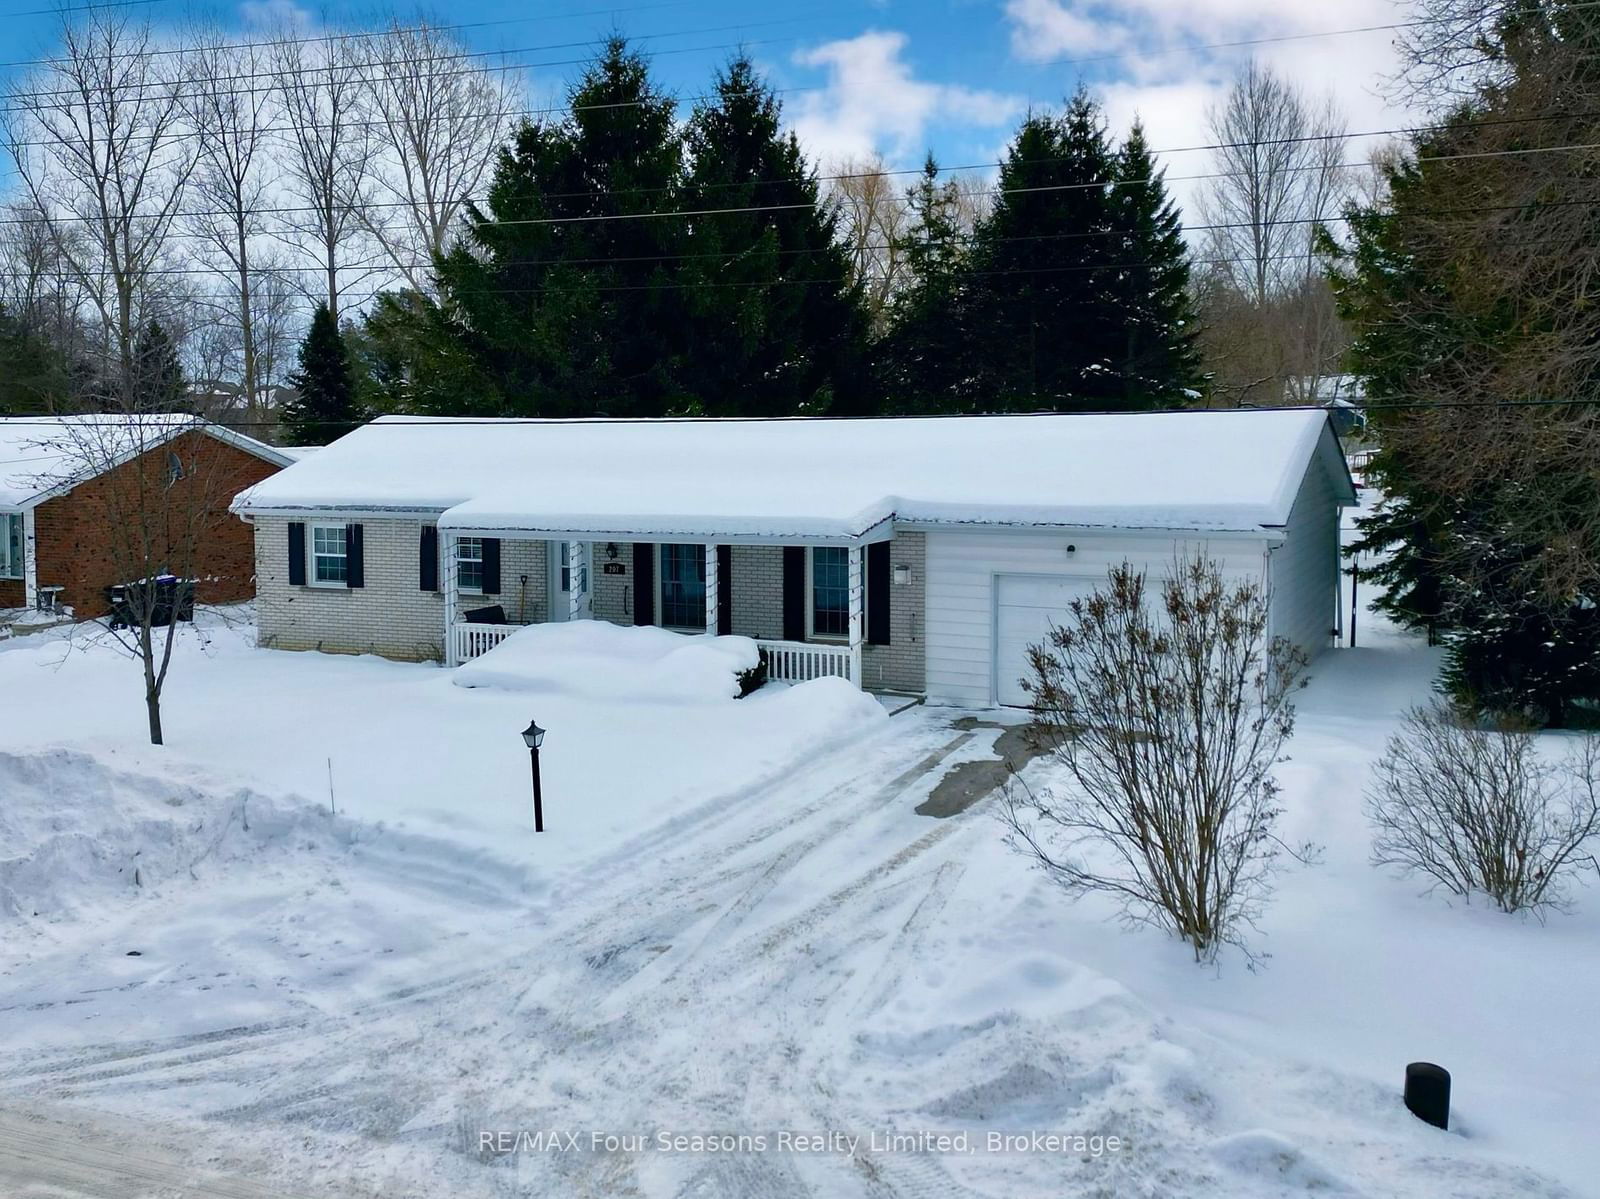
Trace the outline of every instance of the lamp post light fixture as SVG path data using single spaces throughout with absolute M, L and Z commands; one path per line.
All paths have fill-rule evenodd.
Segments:
M 546 731 L 531 720 L 528 728 L 522 732 L 522 737 L 530 752 L 531 758 L 535 828 L 535 832 L 543 832 L 542 797 L 539 753 Z

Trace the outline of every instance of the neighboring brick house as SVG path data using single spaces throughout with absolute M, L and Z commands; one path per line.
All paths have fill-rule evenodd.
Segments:
M 239 491 L 264 480 L 294 459 L 277 449 L 192 416 L 177 414 L 84 414 L 66 417 L 0 417 L 0 609 L 32 608 L 49 599 L 84 620 L 106 615 L 105 587 L 125 581 L 132 562 L 192 572 L 201 602 L 222 603 L 250 599 L 254 592 L 254 549 L 251 529 L 228 510 L 228 502 Z M 133 548 L 126 517 L 146 494 L 155 497 L 149 503 L 170 513 L 185 513 L 182 523 L 192 530 L 193 554 L 153 537 L 151 554 Z M 168 522 L 148 518 L 151 529 Z
M 458 663 L 492 648 L 522 624 L 583 618 L 753 637 L 778 681 L 840 676 L 865 687 L 966 704 L 1026 704 L 1027 650 L 1114 566 L 1128 560 L 1160 574 L 1179 552 L 1203 552 L 1231 574 L 1267 583 L 1274 626 L 1313 655 L 1329 644 L 1337 619 L 1338 509 L 1356 499 L 1339 445 L 1324 412 L 1254 411 L 833 420 L 512 420 L 388 417 L 368 424 L 238 496 L 233 509 L 255 525 L 259 639 L 262 646 Z

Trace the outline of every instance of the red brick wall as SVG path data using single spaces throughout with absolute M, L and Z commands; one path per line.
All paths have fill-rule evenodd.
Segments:
M 23 607 L 25 602 L 25 590 L 24 581 L 19 579 L 0 580 L 0 609 Z
M 165 560 L 173 541 L 163 543 L 158 521 L 149 528 L 155 549 L 149 556 L 156 569 L 190 570 L 200 579 L 199 598 L 206 603 L 224 603 L 248 599 L 254 596 L 254 548 L 252 528 L 226 510 L 235 494 L 281 468 L 204 434 L 193 433 L 155 449 L 40 505 L 34 516 L 39 586 L 62 586 L 61 602 L 71 606 L 79 618 L 101 617 L 107 611 L 102 589 L 129 576 L 142 577 L 146 558 L 118 514 L 129 512 L 143 494 L 151 497 L 149 511 L 185 512 L 192 503 L 203 522 L 193 565 Z M 168 453 L 178 452 L 187 475 L 167 488 Z M 176 538 L 181 545 L 183 518 L 178 519 Z

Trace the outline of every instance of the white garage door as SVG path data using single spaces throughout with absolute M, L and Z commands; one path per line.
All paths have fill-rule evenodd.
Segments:
M 1049 575 L 998 575 L 995 588 L 996 670 L 996 695 L 1001 706 L 1027 706 L 1031 700 L 1019 681 L 1029 674 L 1028 649 L 1044 640 L 1052 624 L 1061 625 L 1066 621 L 1072 599 L 1086 598 L 1094 591 L 1097 580 Z

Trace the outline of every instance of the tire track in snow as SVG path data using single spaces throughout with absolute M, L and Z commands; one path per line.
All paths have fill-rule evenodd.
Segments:
M 693 1012 L 712 1024 L 722 1004 L 773 1003 L 819 1019 L 831 1006 L 892 990 L 894 976 L 961 876 L 960 866 L 947 862 L 919 876 L 907 870 L 948 837 L 960 821 L 942 822 L 774 929 L 753 928 L 763 904 L 785 878 L 871 816 L 912 798 L 907 792 L 973 738 L 971 732 L 950 738 L 936 717 L 916 727 L 898 726 L 865 755 L 862 743 L 760 791 L 638 840 L 560 884 L 563 894 L 528 910 L 541 924 L 512 949 L 469 971 L 391 990 L 373 1002 L 272 1027 L 244 1026 L 183 1039 L 105 1045 L 33 1062 L 4 1076 L 7 1086 L 50 1084 L 94 1094 L 128 1081 L 160 1086 L 161 1071 L 183 1069 L 175 1088 L 247 1087 L 258 1095 L 248 1102 L 211 1107 L 210 1119 L 348 1128 L 355 1119 L 364 1135 L 394 1135 L 406 1117 L 460 1087 L 475 1054 L 434 1064 L 426 1046 L 506 1037 L 532 986 L 552 978 L 573 988 L 559 994 L 557 1021 L 534 1007 L 549 1039 L 542 1052 L 565 1072 L 602 1080 L 600 1115 L 625 1094 L 649 1095 L 677 1065 L 647 1026 L 608 1013 L 607 999 L 630 989 L 642 972 L 652 988 L 650 1004 Z M 703 1176 L 704 1194 L 834 1194 L 828 1184 L 807 1190 L 790 1171 L 755 1165 L 730 1175 Z M 886 938 L 879 914 L 910 903 L 910 911 L 891 930 L 865 986 L 848 958 L 865 943 Z M 819 978 L 804 938 L 827 928 L 842 967 Z M 741 1061 L 735 1056 L 722 1067 L 750 1096 L 759 1059 Z M 550 916 L 582 890 L 582 913 L 559 923 Z M 715 913 L 711 925 L 692 945 L 684 943 L 689 930 Z M 540 1048 L 529 1045 L 522 1069 L 538 1070 Z M 784 1093 L 777 1099 L 800 1116 L 799 1095 Z M 824 1008 L 796 1001 L 796 985 Z M 491 1043 L 481 1059 L 498 1066 Z M 600 1165 L 578 1162 L 579 1177 Z M 838 1126 L 836 1111 L 816 1124 Z

